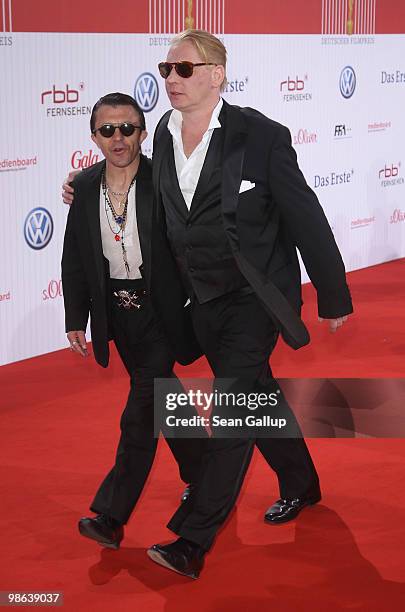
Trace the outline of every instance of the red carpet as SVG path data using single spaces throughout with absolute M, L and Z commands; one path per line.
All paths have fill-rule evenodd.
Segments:
M 0 590 L 64 591 L 64 610 L 77 611 L 227 612 L 281 610 L 288 612 L 348 610 L 379 611 L 405 607 L 405 513 L 404 472 L 405 444 L 403 440 L 366 439 L 310 440 L 310 447 L 320 473 L 324 497 L 320 504 L 303 512 L 295 523 L 272 528 L 262 522 L 262 513 L 277 494 L 275 478 L 257 453 L 254 458 L 237 508 L 218 539 L 199 581 L 194 582 L 156 566 L 146 557 L 145 548 L 152 543 L 172 539 L 164 524 L 176 507 L 182 487 L 173 459 L 162 441 L 152 473 L 127 530 L 121 551 L 105 550 L 77 535 L 76 522 L 86 512 L 91 496 L 113 460 L 120 411 L 127 392 L 127 379 L 115 355 L 111 369 L 104 371 L 91 360 L 83 362 L 65 350 L 1 368 L 1 547 Z M 275 375 L 281 377 L 404 377 L 405 333 L 405 260 L 400 260 L 349 274 L 356 312 L 335 336 L 316 320 L 313 289 L 306 285 L 304 317 L 312 335 L 312 345 L 294 353 L 280 342 L 272 363 Z M 178 368 L 181 375 L 202 375 L 209 370 L 202 359 L 192 368 Z

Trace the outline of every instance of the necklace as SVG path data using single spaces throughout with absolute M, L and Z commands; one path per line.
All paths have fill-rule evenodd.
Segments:
M 126 196 L 128 192 L 117 192 L 113 191 L 111 187 L 106 183 L 107 188 L 111 195 L 116 196 Z
M 125 199 L 119 203 L 120 208 L 124 203 L 124 209 L 122 214 L 117 214 L 108 194 L 108 187 L 106 181 L 105 172 L 102 173 L 102 185 L 105 207 L 105 211 L 109 227 L 113 235 L 116 242 L 120 242 L 122 254 L 127 276 L 128 279 L 130 271 L 125 244 L 124 235 L 127 217 L 128 207 L 128 199 L 129 193 L 136 180 L 136 174 L 133 178 L 126 193 L 120 195 L 125 195 Z M 108 208 L 109 208 L 113 217 L 114 221 L 118 227 L 117 231 L 112 227 L 108 213 Z
M 127 193 L 125 193 L 125 198 L 120 201 L 116 196 L 116 203 L 113 202 L 110 196 L 109 199 L 109 200 L 113 207 L 116 213 L 119 215 L 122 213 L 122 210 L 125 205 L 126 200 L 127 196 Z

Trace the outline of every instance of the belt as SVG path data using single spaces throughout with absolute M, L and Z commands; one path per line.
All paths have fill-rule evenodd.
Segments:
M 144 298 L 148 295 L 143 281 L 141 280 L 128 281 L 120 282 L 115 279 L 111 283 L 112 295 L 114 304 L 118 307 L 127 310 L 131 310 L 135 309 L 139 310 L 142 306 Z

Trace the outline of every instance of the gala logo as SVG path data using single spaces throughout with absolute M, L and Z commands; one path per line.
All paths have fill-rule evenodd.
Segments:
M 87 168 L 93 165 L 99 161 L 99 155 L 91 149 L 87 153 L 83 154 L 82 150 L 77 150 L 72 154 L 71 161 L 71 167 L 76 170 L 81 169 Z

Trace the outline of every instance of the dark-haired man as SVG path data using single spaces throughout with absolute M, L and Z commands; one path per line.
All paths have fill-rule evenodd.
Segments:
M 177 307 L 182 313 L 181 288 L 176 276 L 171 277 L 167 271 L 160 281 L 167 284 L 166 315 L 175 334 L 175 342 L 169 346 L 160 324 L 156 321 L 148 292 L 152 223 L 151 162 L 141 154 L 141 145 L 147 135 L 143 113 L 133 98 L 125 94 L 113 93 L 101 98 L 93 108 L 90 125 L 93 139 L 106 159 L 83 171 L 74 179 L 75 205 L 70 208 L 66 228 L 62 261 L 62 275 L 67 336 L 72 351 L 83 357 L 87 356 L 85 332 L 90 313 L 92 341 L 95 358 L 105 368 L 109 360 L 109 339 L 113 339 L 130 377 L 130 390 L 126 406 L 121 418 L 121 434 L 114 466 L 101 484 L 91 505 L 95 517 L 82 518 L 79 522 L 80 533 L 107 547 L 118 549 L 123 536 L 123 526 L 127 521 L 143 488 L 154 458 L 157 441 L 154 437 L 153 388 L 155 377 L 171 377 L 175 357 L 180 363 L 188 363 L 199 355 L 197 348 L 192 345 L 189 332 L 182 327 L 183 318 L 178 316 Z M 168 443 L 179 465 L 182 479 L 187 483 L 195 480 L 199 464 L 198 439 L 193 441 L 169 439 Z M 161 245 L 163 258 L 167 257 L 164 252 L 165 240 Z

